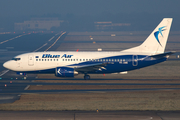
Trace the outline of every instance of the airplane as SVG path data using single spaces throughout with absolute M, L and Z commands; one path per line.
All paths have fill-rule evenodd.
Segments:
M 27 73 L 44 74 L 54 74 L 58 77 L 73 77 L 79 74 L 84 74 L 84 79 L 87 80 L 91 79 L 89 74 L 102 74 L 117 73 L 124 72 L 141 68 L 149 66 L 166 61 L 170 55 L 175 53 L 174 51 L 164 52 L 169 34 L 173 18 L 164 18 L 160 23 L 154 30 L 141 45 L 128 49 L 121 51 L 109 52 L 99 51 L 101 52 L 95 51 L 84 52 L 66 51 L 58 51 L 36 52 L 32 52 L 19 55 L 15 56 L 13 59 L 8 61 L 3 64 L 4 67 L 10 70 L 15 71 L 19 74 L 24 75 Z

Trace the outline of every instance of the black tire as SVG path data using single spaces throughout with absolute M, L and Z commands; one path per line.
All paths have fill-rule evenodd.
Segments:
M 89 75 L 85 75 L 84 78 L 85 80 L 89 80 L 90 78 L 90 76 Z

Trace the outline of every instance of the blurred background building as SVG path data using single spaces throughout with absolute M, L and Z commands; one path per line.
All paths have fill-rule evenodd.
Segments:
M 65 21 L 59 20 L 57 19 L 59 18 L 32 18 L 32 19 L 28 21 L 24 21 L 23 23 L 15 23 L 14 26 L 15 31 L 19 31 L 34 30 L 51 30 L 52 27 L 60 27 L 61 23 Z
M 98 22 L 94 22 L 96 30 L 114 30 L 119 29 L 119 28 L 124 26 L 127 27 L 131 25 L 130 23 L 114 23 L 111 21 L 105 21 L 107 22 L 103 21 L 105 22 L 100 21 Z

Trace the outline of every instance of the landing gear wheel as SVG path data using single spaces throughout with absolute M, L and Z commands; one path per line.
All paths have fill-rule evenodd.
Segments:
M 90 76 L 88 75 L 84 75 L 84 79 L 87 80 L 91 79 L 90 78 Z

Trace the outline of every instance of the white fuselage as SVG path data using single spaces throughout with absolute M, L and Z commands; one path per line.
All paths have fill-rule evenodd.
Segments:
M 125 55 L 132 55 L 132 53 L 122 52 L 69 52 L 63 51 L 65 52 L 60 52 L 56 51 L 58 52 L 36 52 L 28 53 L 16 56 L 15 58 L 20 58 L 20 60 L 11 60 L 5 63 L 4 66 L 9 69 L 15 71 L 34 71 L 50 69 L 58 67 L 68 66 L 72 68 L 81 67 L 76 65 L 79 63 L 85 62 L 89 61 L 98 60 L 100 61 L 101 59 L 106 61 L 106 58 L 109 57 Z M 125 58 L 123 59 L 116 60 L 121 61 L 125 60 Z M 134 55 L 137 55 L 137 53 L 134 53 Z M 141 53 L 140 53 L 138 54 L 145 55 Z M 70 66 L 73 65 L 75 66 Z

